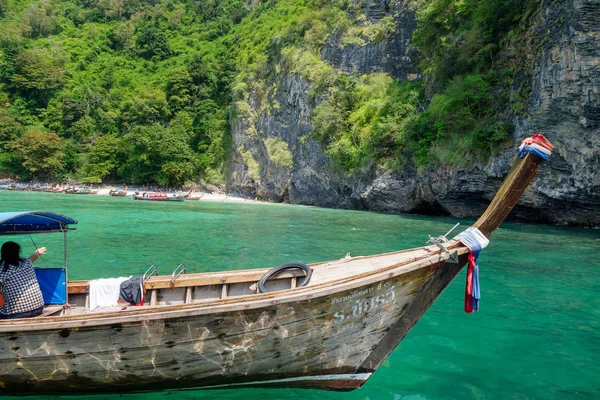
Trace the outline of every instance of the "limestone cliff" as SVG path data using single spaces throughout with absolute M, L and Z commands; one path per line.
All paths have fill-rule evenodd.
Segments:
M 336 170 L 319 144 L 311 138 L 311 113 L 319 100 L 310 96 L 310 84 L 298 74 L 278 74 L 276 79 L 279 90 L 267 100 L 273 106 L 266 110 L 254 93 L 249 98 L 250 114 L 238 114 L 232 124 L 233 149 L 228 186 L 230 191 L 278 202 L 379 211 L 453 215 L 459 217 L 473 217 L 480 214 L 496 191 L 512 164 L 516 146 L 524 137 L 542 131 L 557 149 L 515 209 L 513 216 L 527 221 L 600 225 L 600 107 L 598 100 L 600 87 L 600 3 L 596 0 L 569 0 L 545 5 L 537 14 L 521 51 L 515 58 L 525 63 L 526 84 L 530 86 L 527 115 L 513 117 L 515 146 L 500 152 L 483 165 L 472 165 L 467 168 L 445 168 L 419 173 L 409 165 L 399 175 L 369 166 L 351 176 Z M 322 51 L 322 59 L 347 72 L 366 73 L 380 70 L 402 79 L 414 79 L 417 75 L 410 41 L 416 25 L 413 12 L 405 7 L 402 1 L 391 3 L 379 0 L 369 0 L 365 11 L 368 18 L 378 19 L 385 15 L 394 15 L 395 33 L 385 41 L 345 47 L 338 45 L 339 37 L 331 36 Z

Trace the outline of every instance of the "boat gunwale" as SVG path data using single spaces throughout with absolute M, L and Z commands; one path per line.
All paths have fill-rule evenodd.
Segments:
M 260 268 L 255 268 L 225 271 L 214 271 L 185 274 L 180 275 L 174 282 L 171 275 L 165 275 L 153 276 L 148 279 L 145 284 L 145 290 L 172 288 L 185 288 L 189 287 L 243 283 L 252 283 L 260 278 L 260 276 L 269 271 L 273 267 L 264 267 Z M 439 252 L 439 247 L 435 246 L 424 246 L 396 251 L 351 257 L 350 261 L 366 260 L 376 258 L 424 250 L 429 253 Z M 88 293 L 90 280 L 75 280 L 69 282 L 69 288 L 80 287 L 77 290 L 69 291 L 69 294 L 77 294 Z M 331 260 L 320 262 L 306 264 L 311 268 L 319 270 L 328 267 L 332 264 L 347 262 L 343 259 Z M 303 272 L 293 270 L 291 271 L 285 271 L 281 274 L 271 278 L 275 280 L 280 279 L 288 279 L 294 276 L 299 277 L 304 277 Z M 193 281 L 201 278 L 220 280 L 217 282 L 202 282 L 197 284 Z M 260 275 L 256 279 L 248 277 L 252 274 Z M 235 279 L 241 274 L 246 274 L 244 278 Z M 284 289 L 280 291 L 289 290 L 290 289 Z M 251 294 L 251 296 L 256 296 L 256 294 Z
M 313 286 L 307 286 L 264 293 L 244 295 L 195 303 L 171 305 L 145 306 L 134 309 L 71 316 L 67 315 L 28 319 L 5 320 L 0 322 L 0 333 L 15 332 L 15 328 L 21 332 L 51 330 L 81 327 L 92 327 L 116 324 L 134 324 L 146 321 L 181 318 L 219 313 L 252 310 L 282 304 L 304 301 L 326 296 L 382 281 L 435 265 L 441 265 L 448 259 L 448 255 L 437 248 L 426 255 L 406 260 L 374 270 L 336 280 L 327 281 Z M 447 250 L 456 250 L 459 255 L 468 253 L 469 249 L 457 240 L 451 240 L 446 245 Z M 367 258 L 374 258 L 387 255 L 392 255 L 397 252 L 362 257 Z M 397 253 L 426 249 L 419 247 L 402 251 Z M 316 266 L 325 266 L 332 261 L 316 264 Z

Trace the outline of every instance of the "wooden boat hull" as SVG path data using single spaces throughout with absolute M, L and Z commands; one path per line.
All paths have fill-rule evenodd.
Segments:
M 0 338 L 0 384 L 4 393 L 24 393 L 41 391 L 45 393 L 90 392 L 124 392 L 140 390 L 177 389 L 197 387 L 245 386 L 307 387 L 334 390 L 351 390 L 361 386 L 384 359 L 372 359 L 372 354 L 393 327 L 400 322 L 407 309 L 440 268 L 441 262 L 357 287 L 301 301 L 292 301 L 254 309 L 214 312 L 198 306 L 183 308 L 178 312 L 153 313 L 131 318 L 124 312 L 121 322 L 87 321 L 83 324 L 75 320 L 41 324 L 33 330 L 22 331 L 1 329 Z M 391 352 L 397 343 L 389 343 L 387 351 Z M 370 359 L 371 366 L 363 365 Z
M 184 195 L 161 196 L 151 196 L 135 195 L 133 196 L 134 200 L 156 201 L 163 201 L 182 202 L 186 200 L 186 196 Z

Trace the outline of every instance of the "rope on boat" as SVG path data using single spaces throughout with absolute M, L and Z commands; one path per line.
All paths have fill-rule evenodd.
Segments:
M 521 144 L 519 148 L 519 157 L 524 158 L 526 153 L 530 153 L 536 155 L 546 161 L 548 160 L 550 156 L 553 149 L 553 145 L 541 134 L 536 134 L 531 137 L 524 139 Z
M 481 297 L 480 288 L 478 263 L 477 263 L 479 254 L 483 248 L 487 247 L 489 241 L 481 231 L 475 227 L 471 227 L 454 237 L 470 249 L 470 253 L 467 260 L 469 261 L 467 270 L 465 294 L 464 308 L 466 313 L 471 313 L 479 310 L 479 301 Z
M 37 252 L 39 248 L 33 239 L 31 235 L 29 235 L 29 237 L 31 240 Z M 47 268 L 48 268 L 48 266 L 42 254 L 39 254 L 39 256 L 42 260 Z

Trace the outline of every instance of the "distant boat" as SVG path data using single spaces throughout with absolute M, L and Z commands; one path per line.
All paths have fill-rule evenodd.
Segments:
M 134 200 L 159 201 L 171 201 L 182 202 L 186 200 L 187 194 L 181 194 L 162 192 L 144 192 L 142 193 L 137 193 L 133 195 Z
M 9 183 L 3 187 L 3 189 L 8 190 L 26 191 L 27 190 L 29 189 L 29 185 L 25 184 L 21 184 Z
M 70 186 L 72 187 L 67 187 L 64 191 L 64 193 L 69 194 L 96 194 L 98 190 L 96 189 L 92 189 L 84 186 L 80 186 L 74 187 Z
M 199 200 L 203 198 L 204 197 L 204 193 L 203 192 L 199 192 L 195 193 L 194 189 L 191 189 L 186 196 L 187 199 L 190 200 Z
M 116 190 L 111 189 L 109 192 L 110 197 L 111 196 L 118 197 L 123 197 L 127 195 L 127 189 L 122 189 L 120 188 Z
M 381 254 L 352 257 L 314 264 L 290 263 L 271 268 L 187 274 L 182 263 L 170 275 L 158 276 L 154 265 L 140 278 L 144 302 L 138 305 L 124 305 L 108 310 L 90 311 L 90 280 L 66 281 L 66 266 L 52 282 L 48 298 L 58 299 L 38 317 L 0 321 L 0 394 L 125 393 L 191 388 L 294 387 L 347 391 L 359 388 L 372 376 L 420 318 L 468 262 L 467 281 L 476 279 L 476 254 L 516 204 L 546 157 L 530 152 L 516 162 L 488 208 L 472 226 L 454 238 L 446 239 L 446 235 L 430 238 L 431 245 Z M 65 246 L 67 233 L 77 221 L 63 215 L 47 212 L 0 212 L 0 234 L 59 232 L 64 234 Z M 479 298 L 474 285 L 466 290 L 465 310 Z M 145 194 L 140 199 L 169 198 L 167 193 Z M 120 223 L 126 223 L 126 216 L 120 216 Z

